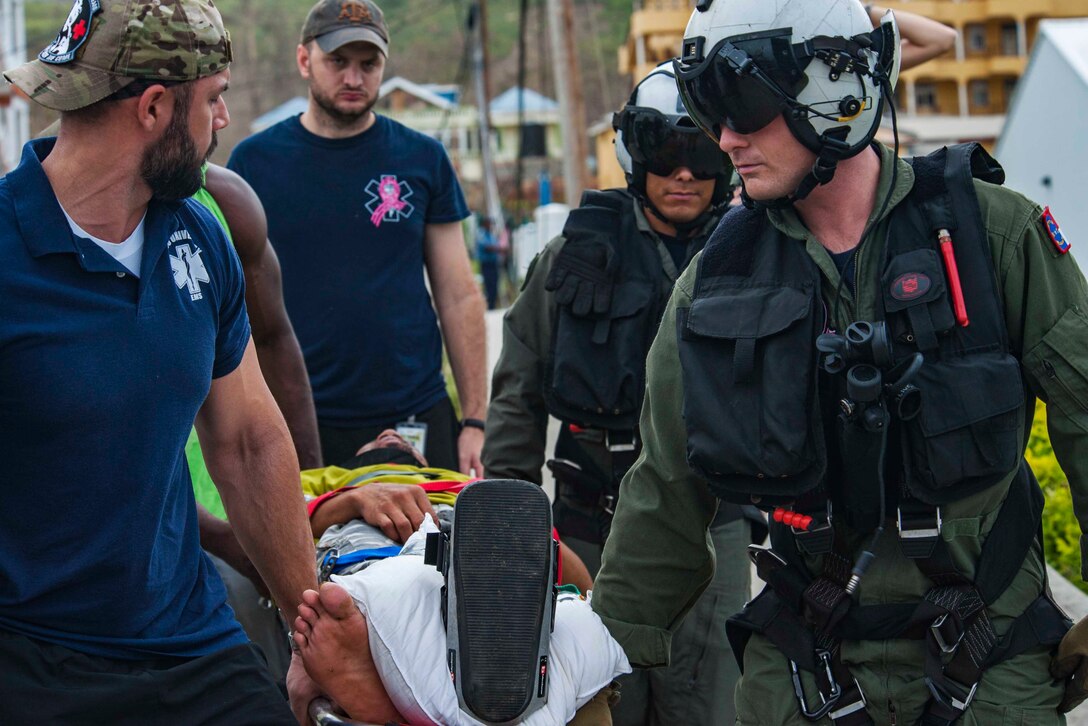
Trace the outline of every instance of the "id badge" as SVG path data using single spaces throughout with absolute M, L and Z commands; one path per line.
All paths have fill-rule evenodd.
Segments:
M 425 449 L 427 434 L 427 424 L 419 422 L 401 422 L 396 425 L 396 431 L 421 454 L 425 454 Z

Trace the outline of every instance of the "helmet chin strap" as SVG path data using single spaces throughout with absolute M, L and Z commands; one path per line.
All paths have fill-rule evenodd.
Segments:
M 770 201 L 757 201 L 749 197 L 742 181 L 742 201 L 749 209 L 781 209 L 806 198 L 816 187 L 830 182 L 835 174 L 838 161 L 843 158 L 843 153 L 850 148 L 845 140 L 850 128 L 843 126 L 831 129 L 820 136 L 820 150 L 811 170 L 802 180 L 792 194 Z

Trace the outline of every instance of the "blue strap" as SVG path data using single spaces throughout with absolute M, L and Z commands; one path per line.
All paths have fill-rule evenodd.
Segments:
M 364 561 L 371 560 L 384 559 L 398 555 L 401 551 L 402 547 L 398 544 L 384 547 L 356 550 L 339 556 L 336 560 L 333 570 L 335 574 L 350 566 Z

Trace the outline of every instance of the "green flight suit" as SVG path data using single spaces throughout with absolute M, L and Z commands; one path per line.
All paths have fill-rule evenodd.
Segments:
M 635 665 L 650 666 L 668 664 L 670 639 L 694 601 L 711 580 L 716 563 L 705 533 L 719 502 L 687 466 L 682 374 L 678 359 L 676 309 L 690 305 L 697 265 L 692 263 L 677 282 L 647 362 L 647 390 L 640 426 L 645 448 L 625 480 L 592 603 Z M 1083 530 L 1088 524 L 1088 287 L 1073 258 L 1060 254 L 1045 232 L 1039 206 L 1011 190 L 976 181 L 975 185 L 992 252 L 1012 353 L 1023 365 L 1028 414 L 1018 434 L 1024 448 L 1036 396 L 1047 402 L 1048 425 L 1055 453 L 1071 484 L 1075 510 Z M 883 147 L 874 217 L 891 187 L 888 209 L 861 245 L 856 263 L 857 299 L 844 286 L 839 301 L 840 275 L 830 255 L 803 225 L 792 208 L 768 212 L 770 221 L 787 236 L 802 241 L 824 276 L 823 295 L 835 329 L 844 330 L 851 321 L 875 319 L 888 211 L 903 200 L 915 182 L 912 168 Z M 842 657 L 867 696 L 869 713 L 876 723 L 916 724 L 929 695 L 923 680 L 924 641 L 842 641 Z M 1035 648 L 986 671 L 962 724 L 1054 724 L 1064 722 L 1056 711 L 1063 687 L 1048 676 L 1049 651 Z M 753 636 L 744 655 L 744 673 L 737 690 L 737 724 L 803 724 L 793 693 L 787 661 L 764 637 Z M 1013 472 L 1000 484 L 942 508 L 943 535 L 960 570 L 969 576 L 1008 489 Z M 931 585 L 914 564 L 899 553 L 895 525 L 889 524 L 857 594 L 862 605 L 919 601 Z M 999 636 L 1041 591 L 1044 579 L 1043 554 L 1035 547 L 1010 586 L 988 610 Z M 813 681 L 804 674 L 809 700 L 816 699 Z M 892 165 L 898 168 L 892 189 Z
M 710 588 L 694 607 L 692 615 L 673 640 L 673 667 L 653 671 L 641 670 L 620 679 L 621 699 L 612 712 L 617 726 L 640 724 L 719 724 L 733 721 L 732 691 L 739 673 L 725 635 L 725 619 L 747 601 L 750 585 L 750 568 L 744 553 L 751 536 L 748 521 L 739 519 L 712 527 L 710 542 L 726 565 L 719 569 Z M 551 241 L 532 263 L 518 298 L 504 316 L 502 352 L 494 372 L 482 461 L 489 477 L 514 478 L 540 483 L 545 454 L 548 416 L 543 398 L 544 378 L 557 312 L 553 294 L 545 290 L 545 279 L 565 241 L 562 235 Z M 668 288 L 680 274 L 667 248 L 650 226 L 640 206 L 632 201 L 631 209 L 641 234 L 638 242 L 654 245 L 660 255 L 662 283 Z M 611 472 L 612 462 L 601 431 L 585 431 L 573 435 L 584 452 L 604 472 Z M 560 522 L 556 524 L 563 539 L 584 561 L 594 576 L 600 563 L 601 545 L 565 535 Z M 605 515 L 565 496 L 556 506 L 588 517 Z M 712 224 L 700 231 L 704 239 L 712 229 Z

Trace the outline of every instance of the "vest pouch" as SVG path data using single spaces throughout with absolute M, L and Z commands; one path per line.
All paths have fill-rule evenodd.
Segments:
M 1022 454 L 1018 434 L 1023 418 L 1024 392 L 1018 362 L 1009 355 L 996 351 L 991 353 L 977 353 L 965 358 L 931 361 L 922 366 L 913 382 L 921 391 L 922 405 L 917 417 L 903 423 L 907 450 L 904 454 L 908 490 L 913 496 L 927 503 L 939 505 L 965 497 L 994 485 L 1016 469 Z
M 678 310 L 678 334 L 684 396 L 683 413 L 687 431 L 688 459 L 691 468 L 708 481 L 715 496 L 736 503 L 751 503 L 756 495 L 762 504 L 787 501 L 819 484 L 826 465 L 822 428 L 818 412 L 815 338 L 818 331 L 814 290 L 791 287 L 762 287 L 744 283 L 716 282 L 706 297 L 696 297 L 689 308 Z
M 545 391 L 549 410 L 561 419 L 583 425 L 616 430 L 633 430 L 637 425 L 642 402 L 645 357 L 657 320 L 656 311 L 652 309 L 654 288 L 648 281 L 623 281 L 615 287 L 610 308 L 605 313 L 577 315 L 570 306 L 559 306 L 556 323 L 550 384 Z
M 885 312 L 889 314 L 905 310 L 905 316 L 894 316 L 893 335 L 898 342 L 913 343 L 921 350 L 933 350 L 939 346 L 938 335 L 945 333 L 953 328 L 955 321 L 948 293 L 941 260 L 934 249 L 915 249 L 893 257 L 885 270 L 882 280 Z

